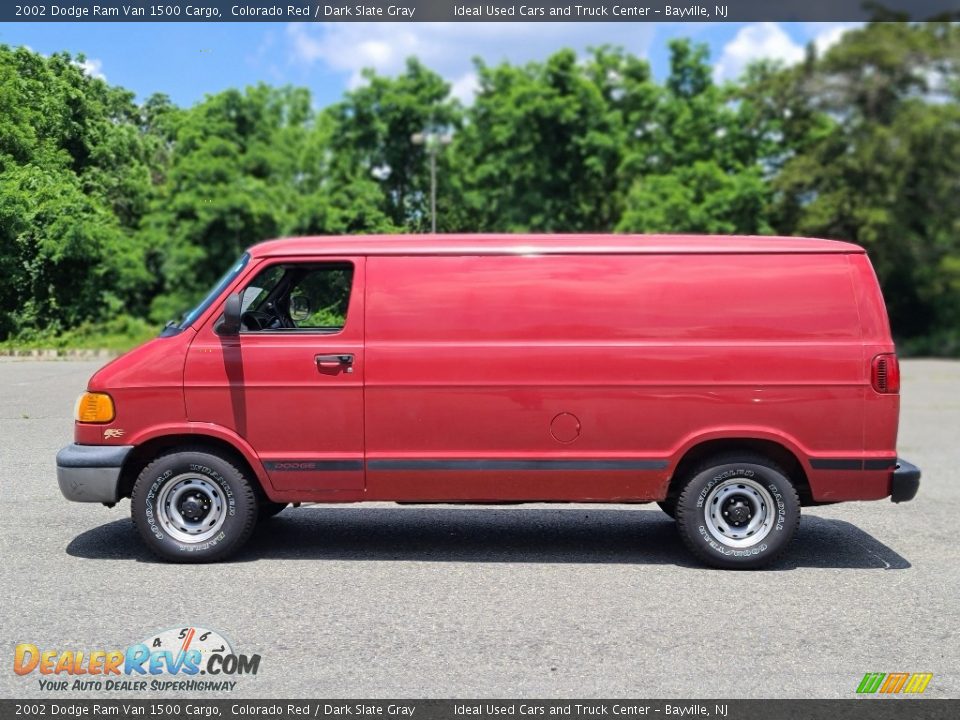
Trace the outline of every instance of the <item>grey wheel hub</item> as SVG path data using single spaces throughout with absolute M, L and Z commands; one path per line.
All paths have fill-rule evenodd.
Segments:
M 768 536 L 774 525 L 775 511 L 772 495 L 761 483 L 751 478 L 741 477 L 725 479 L 712 488 L 703 506 L 704 525 L 710 535 L 717 541 L 725 546 L 735 548 L 745 548 L 754 546 Z
M 157 519 L 165 532 L 178 541 L 193 544 L 204 542 L 218 533 L 226 517 L 226 505 L 224 496 L 220 488 L 206 477 L 193 473 L 184 473 L 171 479 L 163 485 L 158 494 L 156 504 Z

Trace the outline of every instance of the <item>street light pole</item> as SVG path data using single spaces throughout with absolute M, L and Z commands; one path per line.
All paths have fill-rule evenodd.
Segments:
M 436 234 L 436 161 L 438 152 L 441 147 L 449 144 L 453 137 L 449 134 L 443 134 L 430 130 L 412 134 L 411 141 L 415 144 L 424 145 L 430 161 L 430 201 L 431 233 Z

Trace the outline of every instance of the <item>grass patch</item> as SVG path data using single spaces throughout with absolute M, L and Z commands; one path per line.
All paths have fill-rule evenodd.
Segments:
M 16 354 L 22 352 L 51 350 L 68 352 L 74 350 L 98 351 L 102 350 L 114 353 L 122 353 L 158 335 L 160 330 L 155 324 L 125 315 L 104 323 L 86 323 L 76 328 L 57 334 L 38 334 L 22 335 L 0 342 L 0 354 Z

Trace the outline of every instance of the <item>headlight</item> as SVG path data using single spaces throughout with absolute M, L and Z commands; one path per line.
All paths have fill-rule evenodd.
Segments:
M 78 422 L 91 423 L 104 423 L 111 422 L 115 417 L 114 403 L 111 397 L 105 393 L 85 392 L 78 397 L 75 407 L 75 418 Z

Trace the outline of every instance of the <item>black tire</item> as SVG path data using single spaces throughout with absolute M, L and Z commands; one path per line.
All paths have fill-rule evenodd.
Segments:
M 656 502 L 662 511 L 672 519 L 676 519 L 676 499 L 666 499 L 666 500 Z
M 699 466 L 690 476 L 677 500 L 676 519 L 679 532 L 685 544 L 698 558 L 715 567 L 729 569 L 755 569 L 770 564 L 785 550 L 799 525 L 800 503 L 796 490 L 785 472 L 769 459 L 759 455 L 739 453 L 716 457 Z M 748 532 L 756 520 L 766 520 L 752 532 Z
M 223 560 L 238 550 L 250 538 L 259 514 L 258 500 L 254 487 L 233 462 L 202 448 L 186 448 L 163 454 L 147 465 L 136 480 L 131 497 L 131 513 L 139 533 L 150 550 L 162 558 L 176 562 L 197 563 Z M 182 515 L 172 513 L 172 506 L 184 511 Z M 197 541 L 190 539 L 190 533 L 196 532 Z M 159 508 L 163 500 L 164 509 Z
M 266 520 L 278 514 L 288 506 L 288 503 L 276 503 L 263 498 L 259 499 L 259 520 Z

